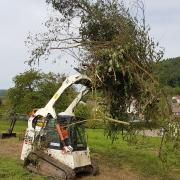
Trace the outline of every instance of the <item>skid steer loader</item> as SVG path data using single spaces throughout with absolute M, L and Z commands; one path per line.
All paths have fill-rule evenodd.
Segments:
M 90 152 L 86 140 L 85 131 L 81 123 L 83 119 L 76 118 L 73 111 L 84 95 L 88 93 L 88 92 L 91 87 L 91 80 L 87 76 L 78 74 L 67 77 L 59 89 L 50 100 L 44 108 L 36 109 L 31 115 L 28 121 L 28 127 L 26 131 L 21 155 L 21 158 L 24 162 L 24 166 L 29 170 L 33 172 L 47 176 L 53 178 L 58 178 L 62 180 L 71 180 L 76 178 L 76 174 L 80 172 L 85 172 L 94 175 L 98 174 L 98 167 L 96 163 L 92 160 L 90 156 Z M 67 88 L 74 84 L 83 84 L 86 88 L 80 92 L 65 111 L 60 112 L 57 116 L 54 107 L 55 103 L 61 95 Z M 68 135 L 65 140 L 62 136 L 63 133 L 61 132 L 66 132 Z

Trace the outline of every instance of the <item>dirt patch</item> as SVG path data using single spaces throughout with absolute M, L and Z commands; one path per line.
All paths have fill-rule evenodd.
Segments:
M 21 151 L 22 147 L 22 144 L 23 142 L 17 140 L 17 138 L 13 138 L 9 139 L 6 139 L 0 140 L 0 156 L 7 156 L 17 158 L 21 157 L 20 156 Z
M 100 170 L 100 174 L 97 176 L 80 176 L 76 179 L 83 180 L 112 180 L 110 179 L 117 180 L 147 180 L 147 178 L 144 178 L 144 177 L 133 172 L 130 169 L 121 167 L 121 166 L 112 165 L 112 163 L 111 162 L 107 162 L 101 155 L 96 155 L 94 156 L 99 165 Z M 22 141 L 18 141 L 18 139 L 16 138 L 11 138 L 13 139 L 1 140 L 0 141 L 0 156 L 7 156 L 11 158 L 19 159 L 22 147 Z
M 100 171 L 99 175 L 95 176 L 82 176 L 77 178 L 80 180 L 112 180 L 110 179 L 115 180 L 145 180 L 145 178 L 131 171 L 127 168 L 122 168 L 120 165 L 119 167 L 114 165 L 110 162 L 107 162 L 102 156 L 98 155 L 97 157 L 96 155 L 96 161 L 97 161 L 99 165 L 99 169 Z

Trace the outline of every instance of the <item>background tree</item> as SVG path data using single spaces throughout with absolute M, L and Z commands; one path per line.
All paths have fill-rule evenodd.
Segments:
M 7 97 L 9 101 L 9 106 L 12 107 L 15 112 L 20 113 L 25 113 L 29 112 L 34 108 L 39 108 L 44 107 L 57 90 L 58 90 L 66 76 L 62 75 L 57 75 L 53 73 L 50 73 L 46 74 L 32 69 L 28 71 L 27 71 L 16 76 L 15 76 L 13 80 L 15 85 L 14 87 L 9 89 L 8 92 Z M 60 99 L 61 100 L 58 100 L 56 104 L 56 108 L 57 112 L 59 112 L 63 110 L 71 103 L 72 99 L 76 93 L 74 88 L 72 87 L 68 89 L 67 89 Z
M 180 72 L 179 74 L 180 66 L 180 57 L 175 57 L 177 58 L 169 58 L 159 62 L 155 64 L 155 72 L 159 78 L 160 82 L 161 83 L 165 86 L 169 86 L 173 88 L 177 88 L 180 87 Z

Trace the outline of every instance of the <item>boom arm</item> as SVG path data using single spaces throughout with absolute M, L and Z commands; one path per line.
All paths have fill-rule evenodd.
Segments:
M 91 83 L 91 81 L 86 75 L 77 74 L 70 76 L 66 78 L 64 82 L 63 82 L 61 86 L 58 90 L 46 105 L 45 107 L 38 110 L 35 114 L 35 116 L 41 115 L 40 116 L 46 117 L 49 112 L 54 118 L 56 118 L 56 114 L 54 109 L 53 107 L 55 103 L 61 95 L 67 88 L 73 84 L 79 84 L 77 83 L 82 84 L 86 84 L 87 82 Z
M 83 96 L 87 94 L 89 91 L 89 89 L 84 89 L 86 90 L 81 91 L 72 102 L 64 112 L 59 113 L 59 115 L 67 115 L 74 116 L 74 112 L 73 114 L 74 109 L 78 104 Z

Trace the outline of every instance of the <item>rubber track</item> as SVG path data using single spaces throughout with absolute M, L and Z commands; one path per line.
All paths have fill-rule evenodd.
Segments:
M 62 171 L 66 174 L 66 180 L 74 180 L 75 178 L 75 172 L 71 168 L 55 159 L 50 157 L 50 156 L 41 151 L 34 151 L 36 152 L 31 152 L 31 153 L 36 155 L 39 158 L 54 166 L 56 168 L 57 168 Z

